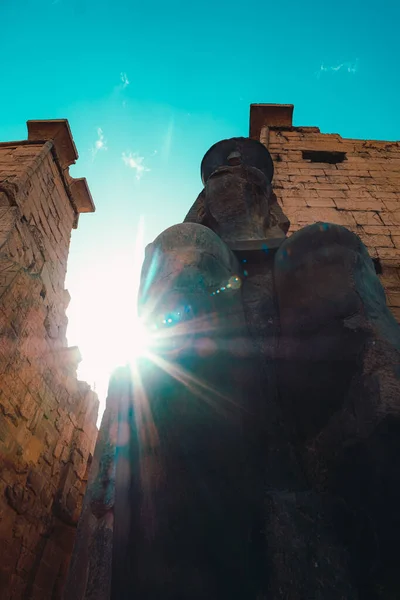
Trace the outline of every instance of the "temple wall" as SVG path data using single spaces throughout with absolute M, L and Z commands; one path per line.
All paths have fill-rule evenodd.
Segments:
M 292 127 L 290 123 L 269 126 L 284 110 L 285 104 L 274 108 L 274 118 L 267 114 L 262 122 L 258 124 L 258 137 L 268 148 L 275 163 L 274 190 L 285 213 L 291 221 L 291 233 L 318 220 L 343 225 L 356 233 L 367 246 L 372 258 L 376 259 L 377 269 L 386 292 L 388 304 L 399 322 L 400 319 L 400 143 L 392 142 L 346 139 L 337 134 L 323 134 L 315 127 Z
M 67 323 L 65 312 L 70 297 L 64 287 L 71 230 L 78 220 L 67 168 L 59 159 L 58 145 L 47 139 L 34 143 L 30 141 L 0 145 L 0 545 L 2 549 L 0 565 L 0 597 L 4 600 L 33 598 L 43 600 L 60 598 L 72 548 L 88 470 L 97 434 L 98 399 L 87 384 L 76 379 L 76 371 L 80 356 L 77 348 L 68 348 L 65 335 Z

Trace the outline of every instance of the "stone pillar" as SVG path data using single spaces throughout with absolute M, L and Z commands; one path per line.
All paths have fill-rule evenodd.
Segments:
M 78 349 L 67 347 L 65 335 L 67 322 L 65 312 L 70 297 L 64 288 L 71 229 L 77 225 L 80 212 L 93 212 L 94 206 L 85 179 L 74 180 L 69 176 L 68 168 L 78 158 L 67 120 L 28 121 L 28 140 L 0 144 L 0 489 L 0 542 L 3 550 L 0 565 L 0 594 L 3 599 L 60 598 L 64 583 L 85 487 L 88 467 L 95 443 L 98 400 L 87 384 L 76 380 L 76 371 L 80 358 Z

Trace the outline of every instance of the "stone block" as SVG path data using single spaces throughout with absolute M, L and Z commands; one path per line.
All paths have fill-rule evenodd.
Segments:
M 18 406 L 18 409 L 22 417 L 29 423 L 31 422 L 38 408 L 37 404 L 30 392 L 27 392 L 24 397 L 21 393 L 21 397 L 23 397 L 23 399 Z
M 392 239 L 390 235 L 367 235 L 359 234 L 359 236 L 366 245 L 367 247 L 371 246 L 376 247 L 384 247 L 393 248 L 394 244 Z
M 363 225 L 362 227 L 362 231 L 367 234 L 376 235 L 385 234 L 383 235 L 391 234 L 391 229 L 382 223 L 379 225 Z
M 50 564 L 49 564 L 43 560 L 40 561 L 37 572 L 35 578 L 35 584 L 40 592 L 41 595 L 37 596 L 37 598 L 51 598 L 53 589 L 58 574 L 59 560 L 59 556 L 55 554 Z
M 383 202 L 372 197 L 370 199 L 364 198 L 360 198 L 356 194 L 351 198 L 342 199 L 340 198 L 334 200 L 338 208 L 353 211 L 384 211 L 385 209 Z
M 366 225 L 371 226 L 382 225 L 385 220 L 385 214 L 371 211 L 354 211 L 352 213 L 354 219 L 358 225 Z
M 0 540 L 2 550 L 2 554 L 0 564 L 0 590 L 6 590 L 10 589 L 10 585 L 14 573 L 15 573 L 21 548 L 21 544 L 20 540 L 15 540 L 15 537 L 10 539 L 4 539 Z
M 76 513 L 81 496 L 79 492 L 76 487 L 72 487 L 69 491 L 66 497 L 66 507 L 68 511 L 72 515 Z
M 13 526 L 12 532 L 14 537 L 20 539 L 22 544 L 21 553 L 23 548 L 29 548 L 32 542 L 32 529 L 34 528 L 31 517 L 32 513 L 30 513 L 28 518 L 26 518 L 26 515 L 17 515 L 14 521 Z
M 56 444 L 53 450 L 53 455 L 55 459 L 59 459 L 61 456 L 63 449 L 64 445 L 64 441 L 60 439 L 59 439 Z
M 25 573 L 23 577 L 18 574 L 14 574 L 12 577 L 10 586 L 11 590 L 10 595 L 10 600 L 21 600 L 22 598 L 26 598 L 27 580 Z
M 400 290 L 390 290 L 386 293 L 388 305 L 391 307 L 400 308 Z
M 12 443 L 15 425 L 13 425 L 3 414 L 0 410 L 0 443 L 3 447 L 8 449 Z
M 32 508 L 34 504 L 34 497 L 31 491 L 19 483 L 15 483 L 14 485 L 10 485 L 6 487 L 5 494 L 8 502 L 13 509 L 20 515 L 24 514 Z
M 306 199 L 306 203 L 308 207 L 331 207 L 336 208 L 337 205 L 335 196 L 335 192 L 333 191 L 331 197 L 323 197 L 313 198 L 311 197 Z
M 0 207 L 0 248 L 4 245 L 11 234 L 12 234 L 19 211 L 16 207 L 6 206 L 8 207 Z
M 15 408 L 9 400 L 5 395 L 5 394 L 0 392 L 0 411 L 4 417 L 8 419 L 16 428 L 19 423 L 18 415 Z
M 86 461 L 89 455 L 92 445 L 92 440 L 88 436 L 86 432 L 76 429 L 73 439 L 73 442 L 78 452 L 83 458 Z
M 284 208 L 289 207 L 305 208 L 309 205 L 311 206 L 307 200 L 306 202 L 306 195 L 303 196 L 305 197 L 286 197 L 281 199 L 280 202 Z
M 307 189 L 300 187 L 298 184 L 294 187 L 287 188 L 280 190 L 276 195 L 284 201 L 290 198 L 307 198 L 311 197 L 318 198 L 318 192 L 313 189 Z
M 39 457 L 44 449 L 44 444 L 39 438 L 34 435 L 32 435 L 29 440 L 24 450 L 24 456 L 26 460 L 31 462 L 35 464 L 38 462 Z
M 318 196 L 322 198 L 324 197 L 328 197 L 329 198 L 333 197 L 336 199 L 344 198 L 346 197 L 345 193 L 341 190 L 335 190 L 335 193 L 333 194 L 331 189 L 326 189 L 318 187 L 317 189 L 318 193 Z
M 28 472 L 27 482 L 27 486 L 38 496 L 39 496 L 44 486 L 46 481 L 42 474 L 38 470 L 32 469 Z
M 331 175 L 329 176 L 317 177 L 317 184 L 316 189 L 321 190 L 328 190 L 334 192 L 339 191 L 347 193 L 349 189 L 349 185 L 346 179 L 341 177 L 336 178 L 335 176 Z
M 388 212 L 396 212 L 400 211 L 400 200 L 389 200 L 384 197 L 382 197 L 383 203 Z
M 73 466 L 74 471 L 78 478 L 83 479 L 84 476 L 86 471 L 86 461 L 82 455 L 81 452 L 76 449 L 73 449 L 70 455 L 70 460 Z
M 25 546 L 21 546 L 21 549 L 17 565 L 17 572 L 21 572 L 30 573 L 34 565 L 36 559 L 36 555 Z
M 391 311 L 393 315 L 397 321 L 399 324 L 400 322 L 400 308 L 396 307 L 391 307 Z
M 377 248 L 378 254 L 380 258 L 385 259 L 395 259 L 399 261 L 400 261 L 400 249 L 396 248 Z
M 49 509 L 52 505 L 55 494 L 55 486 L 52 484 L 46 484 L 42 490 L 40 495 L 40 499 L 42 504 L 45 509 Z
M 400 209 L 399 211 L 393 212 L 383 212 L 382 215 L 382 221 L 383 221 L 385 225 L 394 225 L 398 227 L 400 224 Z
M 296 222 L 300 224 L 310 224 L 316 221 L 334 223 L 344 225 L 348 227 L 353 227 L 356 223 L 354 218 L 350 212 L 337 210 L 329 207 L 311 207 L 304 210 L 286 211 L 288 212 L 288 216 L 291 222 Z
M 28 426 L 28 428 L 32 434 L 35 434 L 38 426 L 43 416 L 43 410 L 39 405 L 31 421 Z
M 293 175 L 289 176 L 289 180 L 292 182 L 297 183 L 301 183 L 306 184 L 306 187 L 316 187 L 315 185 L 311 185 L 317 183 L 320 178 L 313 175 L 308 175 L 301 174 L 303 175 Z

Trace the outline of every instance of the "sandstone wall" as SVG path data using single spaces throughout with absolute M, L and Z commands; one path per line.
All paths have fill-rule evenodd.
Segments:
M 280 203 L 291 222 L 291 232 L 317 221 L 325 221 L 343 225 L 356 233 L 368 247 L 371 257 L 375 259 L 376 267 L 386 292 L 388 303 L 396 318 L 400 322 L 400 142 L 392 142 L 346 139 L 337 134 L 322 134 L 317 127 L 291 127 L 291 118 L 285 105 L 256 105 L 251 114 L 251 120 L 258 139 L 267 145 L 275 164 L 274 189 Z
M 0 596 L 3 600 L 36 598 L 41 600 L 60 598 L 72 547 L 89 465 L 97 433 L 96 427 L 98 400 L 87 384 L 76 380 L 76 370 L 80 357 L 77 348 L 68 348 L 65 335 L 67 322 L 65 312 L 69 297 L 64 287 L 71 230 L 77 221 L 78 211 L 74 201 L 73 180 L 69 177 L 62 144 L 45 139 L 41 141 L 0 145 L 0 548 Z

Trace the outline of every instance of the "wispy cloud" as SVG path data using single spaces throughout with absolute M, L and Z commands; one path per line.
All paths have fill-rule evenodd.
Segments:
M 107 148 L 107 143 L 103 133 L 103 131 L 100 127 L 98 128 L 97 129 L 97 138 L 94 143 L 91 149 L 92 155 L 92 156 L 93 161 L 99 151 L 105 151 L 109 148 Z
M 322 62 L 319 69 L 316 73 L 317 77 L 320 77 L 322 73 L 327 73 L 331 72 L 332 73 L 341 71 L 346 72 L 350 74 L 355 74 L 358 70 L 358 66 L 359 60 L 358 58 L 354 61 L 347 61 L 340 63 L 332 65 L 327 65 Z
M 168 162 L 171 151 L 173 141 L 175 125 L 174 117 L 171 115 L 164 137 L 163 144 L 161 150 L 161 155 L 164 162 Z
M 139 180 L 141 179 L 145 172 L 149 172 L 151 170 L 143 164 L 144 158 L 140 156 L 136 153 L 132 154 L 133 153 L 128 153 L 122 152 L 122 159 L 125 165 L 137 172 L 136 173 L 136 179 Z
M 130 82 L 128 78 L 126 73 L 125 72 L 121 72 L 120 74 L 120 78 L 122 83 L 123 90 L 124 89 L 130 84 Z

